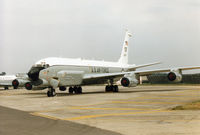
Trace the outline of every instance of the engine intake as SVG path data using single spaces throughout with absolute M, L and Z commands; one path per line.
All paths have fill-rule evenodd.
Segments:
M 121 79 L 121 82 L 122 86 L 127 87 L 129 86 L 130 82 L 128 78 L 124 77 Z
M 12 81 L 12 86 L 15 88 L 13 89 L 17 89 L 19 86 L 19 81 L 16 79 Z
M 172 72 L 170 72 L 167 77 L 168 77 L 169 80 L 172 81 L 176 80 L 176 74 Z
M 33 87 L 31 83 L 30 82 L 26 82 L 28 83 L 25 83 L 25 88 L 28 90 L 32 90 Z
M 25 83 L 24 87 L 28 90 L 42 90 L 47 88 L 46 83 L 44 83 L 44 86 L 35 86 L 33 82 L 28 82 L 26 83 Z
M 177 82 L 181 82 L 182 81 L 182 77 L 181 73 L 177 72 L 170 72 L 167 76 L 168 80 L 170 81 Z
M 132 74 L 128 74 L 124 76 L 121 80 L 121 85 L 125 87 L 136 87 L 137 86 L 139 82 L 136 75 L 133 73 Z

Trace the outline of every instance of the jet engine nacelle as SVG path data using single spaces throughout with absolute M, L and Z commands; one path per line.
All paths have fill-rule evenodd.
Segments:
M 16 79 L 12 81 L 12 86 L 15 88 L 13 89 L 17 89 L 19 87 L 23 87 L 25 83 L 30 82 L 28 80 L 20 79 Z
M 172 70 L 170 71 L 172 72 L 168 73 L 167 77 L 170 81 L 177 82 L 181 82 L 182 80 L 182 75 L 181 70 Z
M 26 82 L 28 83 L 25 83 L 24 87 L 28 90 L 42 90 L 46 88 L 46 87 L 35 86 L 30 82 Z
M 76 86 L 81 85 L 81 84 L 83 80 L 84 71 L 75 71 L 67 70 L 63 70 L 56 72 L 55 73 L 55 68 L 51 67 L 47 69 L 45 69 L 40 71 L 39 76 L 39 78 L 43 80 L 47 80 L 49 82 L 48 85 L 49 86 L 53 87 L 54 89 L 58 87 L 67 86 Z
M 62 70 L 64 71 L 59 71 L 57 74 L 58 79 L 59 83 L 59 86 L 65 86 L 80 85 L 82 83 L 84 72 L 82 71 L 66 71 Z
M 24 84 L 24 87 L 28 90 L 42 90 L 48 87 L 48 83 L 49 84 L 47 80 L 43 79 L 40 79 L 34 82 L 34 81 L 31 82 L 29 81 Z
M 121 80 L 121 85 L 125 87 L 136 87 L 138 85 L 139 81 L 138 80 L 138 76 L 133 73 L 128 74 L 124 75 L 124 76 Z

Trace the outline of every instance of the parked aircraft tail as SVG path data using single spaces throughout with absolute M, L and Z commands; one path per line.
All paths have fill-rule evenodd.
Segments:
M 125 40 L 124 41 L 122 50 L 121 55 L 118 61 L 119 63 L 124 65 L 128 64 L 128 52 L 129 38 L 133 35 L 130 34 L 128 30 L 127 29 L 125 36 Z

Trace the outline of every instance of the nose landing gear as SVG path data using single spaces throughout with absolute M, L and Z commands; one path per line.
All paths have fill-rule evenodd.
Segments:
M 56 94 L 55 89 L 51 88 L 49 88 L 47 92 L 47 96 L 49 97 L 53 97 L 57 95 Z

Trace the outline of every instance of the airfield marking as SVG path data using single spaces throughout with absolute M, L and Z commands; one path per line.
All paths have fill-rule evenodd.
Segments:
M 75 107 L 87 107 L 92 106 L 103 105 L 112 103 L 112 101 L 108 101 L 110 102 L 103 102 L 94 104 L 86 105 L 74 106 Z
M 148 104 L 146 105 L 151 104 L 182 104 L 185 102 L 146 102 L 148 101 L 144 102 L 132 101 L 112 101 L 113 104 L 117 103 L 118 104 Z
M 118 101 L 114 101 L 99 103 L 95 104 L 87 105 L 78 106 L 66 107 L 50 110 L 45 110 L 37 112 L 38 113 L 52 112 L 59 111 L 67 109 L 80 109 L 84 110 L 88 109 L 93 110 L 147 110 L 147 107 L 146 109 L 145 107 L 144 109 L 138 108 L 83 108 L 81 107 L 86 107 L 95 106 L 107 104 L 117 104 L 115 103 L 124 104 L 182 104 L 186 102 L 161 102 L 163 101 L 159 102 L 138 102 L 132 101 L 125 99 L 123 99 Z M 165 99 L 168 97 L 160 97 L 162 98 L 154 97 L 135 97 L 137 98 L 141 98 L 154 99 L 158 99 L 165 98 Z M 148 109 L 148 110 L 154 110 L 156 109 Z M 183 97 L 177 97 L 180 98 L 185 98 Z M 174 96 L 173 98 L 175 98 Z
M 170 110 L 162 110 L 156 109 L 158 110 L 150 111 L 134 112 L 122 113 L 118 113 L 104 114 L 88 115 L 81 116 L 68 118 L 60 118 L 56 117 L 43 114 L 37 112 L 31 113 L 29 114 L 36 116 L 38 116 L 50 119 L 57 120 L 72 120 L 70 121 L 76 120 L 80 120 L 92 118 L 97 118 L 101 117 L 114 116 L 130 115 L 137 114 L 148 114 L 152 113 L 165 112 L 173 112 Z
M 71 108 L 69 107 L 64 107 L 62 108 L 55 109 L 47 110 L 38 111 L 35 113 L 41 113 L 52 112 L 59 111 Z
M 182 104 L 185 102 L 150 102 L 144 101 L 146 102 L 130 101 L 112 101 L 110 102 L 106 102 L 95 104 L 90 105 L 76 106 L 66 107 L 55 109 L 50 110 L 46 110 L 38 111 L 38 113 L 52 112 L 59 111 L 67 109 L 76 109 L 78 108 L 83 110 L 84 108 L 81 107 L 87 107 L 100 105 L 109 104 Z M 136 110 L 146 110 L 146 107 L 145 109 L 135 108 L 93 108 L 94 111 L 95 109 L 102 110 L 118 110 L 116 109 L 121 110 L 119 109 L 124 110 L 122 109 L 127 110 L 131 110 L 129 109 Z M 90 108 L 91 110 L 93 109 L 91 108 Z M 150 110 L 152 109 L 147 109 Z
M 117 122 L 118 121 L 122 122 L 120 121 L 124 120 L 126 122 L 143 121 L 147 121 L 146 119 L 130 119 L 126 117 L 126 118 L 111 119 L 109 118 L 102 118 L 102 120 L 107 121 L 105 120 L 110 121 L 112 120 L 113 122 L 113 120 Z M 187 122 L 191 121 L 191 119 L 173 119 L 169 120 L 167 119 L 159 120 L 153 119 L 149 120 L 148 118 L 148 121 L 155 121 L 166 122 L 184 122 L 182 121 Z M 192 121 L 200 121 L 200 119 L 192 119 Z
M 84 107 L 95 106 L 100 105 L 109 104 L 112 102 L 102 102 L 104 103 L 100 103 L 88 105 L 77 106 L 65 107 L 60 108 L 56 109 L 46 110 L 39 111 L 36 113 L 41 113 L 50 112 L 59 111 L 72 108 L 75 107 Z
M 62 119 L 65 120 L 80 120 L 92 118 L 106 117 L 109 116 L 119 116 L 126 115 L 141 114 L 155 113 L 162 112 L 172 112 L 169 110 L 159 110 L 155 111 L 149 111 L 135 112 L 121 113 L 117 113 L 107 114 L 103 114 L 89 115 L 75 117 Z
M 137 99 L 135 98 L 146 99 L 152 99 L 156 98 L 154 99 L 159 98 L 157 99 L 166 98 L 191 98 L 189 97 L 188 97 L 187 92 L 189 92 L 189 93 L 191 97 L 198 96 L 198 95 L 200 91 L 199 89 L 194 89 L 196 90 L 192 90 L 188 91 L 188 90 L 178 91 L 178 93 L 172 94 L 174 93 L 170 94 L 155 94 L 149 96 L 152 96 L 154 97 L 150 97 L 148 96 L 150 95 L 146 96 L 136 97 L 124 99 L 118 99 L 124 101 L 128 100 Z M 197 92 L 196 93 L 192 93 L 191 95 L 191 91 Z M 162 96 L 160 97 L 155 97 L 157 96 Z M 179 97 L 180 95 L 182 97 Z M 178 94 L 181 93 L 183 94 Z M 168 96 L 170 97 L 165 97 Z M 176 97 L 177 95 L 178 97 Z
M 88 108 L 78 106 L 74 106 L 72 107 L 66 107 L 50 110 L 46 110 L 34 112 L 35 113 L 45 113 L 59 111 L 67 109 L 73 110 L 73 109 L 88 110 L 156 110 L 158 109 L 144 108 L 90 108 L 86 107 Z
M 87 107 L 94 106 L 107 104 L 111 104 L 113 102 L 102 102 L 100 103 L 87 105 L 77 106 L 64 107 L 56 109 L 46 110 L 38 111 L 38 113 L 42 113 L 49 112 L 59 111 L 72 108 L 75 107 Z
M 141 109 L 143 108 L 91 108 L 75 107 L 64 107 L 66 108 L 62 108 L 51 110 L 42 111 L 30 113 L 31 114 L 37 116 L 43 117 L 55 120 L 75 120 L 84 119 L 100 117 L 113 116 L 127 115 L 132 114 L 139 114 L 148 113 L 165 112 L 169 112 L 169 110 L 153 109 L 145 108 Z M 120 113 L 107 114 L 103 114 L 89 115 L 75 117 L 69 118 L 60 118 L 43 114 L 42 113 L 48 112 L 59 111 L 64 109 L 71 109 L 88 110 L 121 110 L 125 111 L 128 110 L 146 110 L 148 111 L 136 112 Z
M 138 98 L 143 99 L 143 98 L 146 99 L 160 99 L 164 98 L 166 99 L 170 98 L 168 99 L 172 98 L 174 99 L 178 98 L 176 99 L 181 98 L 185 98 L 183 97 L 150 97 L 146 96 L 144 97 L 138 97 L 126 99 L 118 99 L 120 100 L 106 102 L 94 104 L 88 105 L 74 106 L 77 107 L 85 107 L 94 106 L 107 104 L 120 103 L 125 103 L 123 104 L 128 103 L 126 104 L 130 103 L 132 104 L 134 103 L 143 104 L 147 103 L 148 105 L 148 103 L 153 104 L 158 104 L 156 103 L 160 104 L 158 103 L 165 104 L 181 104 L 186 102 L 161 102 L 163 101 L 159 102 L 146 102 L 134 101 L 130 101 L 133 100 L 137 98 L 138 100 Z M 127 102 L 122 102 L 124 101 L 129 101 Z
M 156 96 L 173 96 L 171 97 L 179 96 L 177 97 L 181 96 L 186 97 L 189 96 L 186 94 L 189 94 L 191 96 L 197 96 L 198 95 L 200 91 L 194 93 L 193 91 L 191 94 L 191 92 L 180 94 L 159 94 Z
M 29 113 L 32 115 L 37 116 L 38 116 L 50 119 L 55 120 L 63 120 L 61 119 L 56 117 L 43 114 L 42 114 L 38 112 Z
M 161 110 L 159 109 L 154 109 L 142 108 L 144 109 L 140 108 L 89 108 L 77 107 L 73 107 L 70 109 L 84 110 Z
M 184 99 L 188 98 L 186 99 L 194 98 L 194 96 L 190 96 L 192 97 L 142 97 L 139 99 L 147 99 L 145 100 L 154 99 L 158 99 L 162 100 L 163 98 L 163 100 L 167 99 L 172 100 L 180 99 Z M 127 99 L 121 99 L 115 101 L 134 101 L 135 98 L 131 98 Z M 199 96 L 195 95 L 197 99 L 198 97 L 199 99 Z

